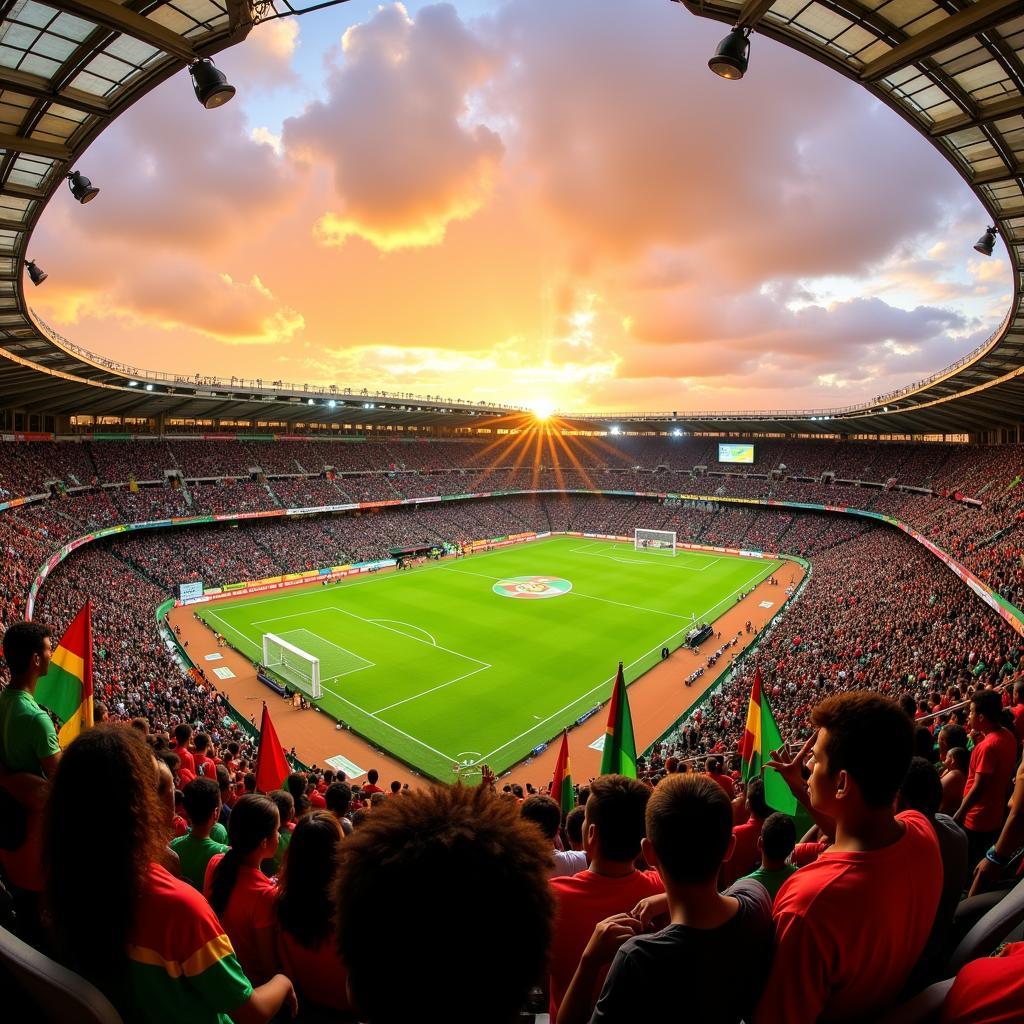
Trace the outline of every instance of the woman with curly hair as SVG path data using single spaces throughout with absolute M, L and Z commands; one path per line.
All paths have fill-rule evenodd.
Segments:
M 265 1024 L 288 1002 L 295 1009 L 294 988 L 283 974 L 254 989 L 239 965 L 230 942 L 214 912 L 198 892 L 166 870 L 166 812 L 159 799 L 157 765 L 151 751 L 137 731 L 117 724 L 102 724 L 83 733 L 64 751 L 48 806 L 45 835 L 46 903 L 55 952 L 61 961 L 96 984 L 117 1007 L 126 1021 L 144 1024 L 222 1024 L 228 1017 L 237 1024 Z
M 351 1011 L 346 989 L 347 970 L 335 947 L 334 938 L 333 885 L 337 868 L 337 857 L 343 837 L 341 826 L 336 817 L 328 811 L 315 811 L 301 819 L 295 827 L 279 879 L 276 909 L 278 926 L 277 946 L 283 970 L 292 978 L 305 1006 L 310 1003 L 341 1013 Z
M 208 864 L 204 882 L 204 893 L 223 924 L 246 974 L 256 982 L 262 982 L 275 973 L 278 963 L 274 932 L 277 886 L 260 871 L 260 862 L 273 855 L 278 843 L 279 814 L 276 804 L 266 795 L 248 794 L 237 801 L 228 820 L 228 836 L 230 847 L 227 852 L 213 856 Z

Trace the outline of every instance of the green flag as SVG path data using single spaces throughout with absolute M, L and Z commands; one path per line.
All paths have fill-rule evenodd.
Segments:
M 609 714 L 604 741 L 601 770 L 601 774 L 620 774 L 633 778 L 637 777 L 635 740 L 623 671 L 623 666 L 620 661 L 609 707 Z

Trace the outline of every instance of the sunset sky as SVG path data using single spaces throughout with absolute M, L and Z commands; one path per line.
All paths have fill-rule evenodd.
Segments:
M 161 85 L 114 123 L 77 164 L 103 192 L 84 208 L 62 190 L 44 215 L 28 252 L 51 276 L 29 301 L 61 333 L 96 352 L 146 368 L 398 390 L 593 411 L 807 408 L 847 405 L 910 382 L 974 348 L 998 325 L 1012 298 L 1009 267 L 1001 241 L 990 260 L 971 250 L 987 223 L 983 208 L 933 147 L 862 89 L 813 61 L 754 34 L 749 73 L 741 83 L 717 79 L 705 63 L 726 29 L 665 0 L 465 0 L 452 4 L 351 2 L 335 9 L 267 24 L 217 59 L 239 94 L 226 107 L 206 112 L 195 102 L 187 72 Z

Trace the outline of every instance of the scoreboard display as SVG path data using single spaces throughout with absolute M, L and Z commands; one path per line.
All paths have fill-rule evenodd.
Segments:
M 754 464 L 755 459 L 754 444 L 718 443 L 718 463 Z
M 203 583 L 201 581 L 197 582 L 182 583 L 178 585 L 178 596 L 180 601 L 184 603 L 197 600 L 202 597 L 204 592 Z

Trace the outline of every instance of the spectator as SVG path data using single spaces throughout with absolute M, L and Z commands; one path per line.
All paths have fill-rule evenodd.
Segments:
M 970 864 L 976 864 L 998 836 L 1005 816 L 1007 796 L 1017 763 L 1016 735 L 1002 724 L 1002 703 L 998 693 L 991 690 L 981 690 L 972 695 L 969 728 L 976 734 L 976 744 L 971 753 L 963 800 L 953 819 L 963 826 L 968 836 Z
M 135 730 L 104 724 L 83 733 L 69 746 L 56 777 L 47 816 L 46 839 L 47 902 L 55 953 L 64 964 L 89 979 L 109 997 L 126 1021 L 218 1021 L 229 1015 L 236 1024 L 264 1024 L 287 1004 L 294 1013 L 295 995 L 290 980 L 279 974 L 255 990 L 241 968 L 226 934 L 207 902 L 187 884 L 164 869 L 164 812 L 157 795 L 157 768 L 152 754 Z
M 813 709 L 812 724 L 816 730 L 793 759 L 771 762 L 836 843 L 783 884 L 775 900 L 776 948 L 771 974 L 755 1018 L 757 1024 L 809 1024 L 820 1017 L 848 1019 L 876 1014 L 895 1000 L 925 947 L 942 893 L 942 863 L 933 827 L 918 811 L 907 811 L 894 818 L 893 804 L 912 757 L 913 723 L 895 702 L 869 691 L 831 696 Z M 811 752 L 815 760 L 806 784 L 802 770 Z
M 216 783 L 211 779 L 198 777 L 187 784 L 183 792 L 185 810 L 192 825 L 188 833 L 173 840 L 170 845 L 180 860 L 182 877 L 202 893 L 207 866 L 212 857 L 226 853 L 228 849 L 227 845 L 213 840 L 210 836 L 211 830 L 218 821 L 220 806 L 220 793 Z
M 292 772 L 287 777 L 283 789 L 291 795 L 294 805 L 294 814 L 296 821 L 309 811 L 310 805 L 307 795 L 307 782 L 305 774 L 301 772 Z
M 277 844 L 278 810 L 273 801 L 262 795 L 247 795 L 237 802 L 229 820 L 230 849 L 225 853 L 216 855 L 209 861 L 204 882 L 204 892 L 213 909 L 222 922 L 246 974 L 253 979 L 262 980 L 273 975 L 277 959 L 274 935 L 276 887 L 259 869 L 260 862 L 272 854 Z
M 758 840 L 758 848 L 761 854 L 761 865 L 748 877 L 760 882 L 765 887 L 773 901 L 782 885 L 798 868 L 787 861 L 794 850 L 796 842 L 796 833 L 794 821 L 790 816 L 780 812 L 774 812 L 766 819 Z
M 1015 854 L 1024 844 L 1024 759 L 1017 767 L 1014 789 L 1009 803 L 1009 813 L 998 838 L 976 865 L 972 865 L 974 875 L 969 895 L 973 896 L 978 893 L 997 886 L 1001 877 Z
M 284 790 L 276 790 L 268 794 L 269 799 L 274 803 L 278 810 L 279 820 L 277 844 L 272 856 L 264 860 L 260 865 L 263 873 L 269 877 L 275 877 L 279 872 L 289 845 L 295 826 L 295 806 L 291 794 Z
M 962 804 L 969 763 L 969 755 L 966 749 L 958 746 L 950 749 L 945 755 L 940 782 L 943 794 L 940 809 L 943 814 L 954 815 Z
M 585 815 L 585 806 L 576 806 L 566 815 L 565 831 L 571 851 L 583 851 L 583 823 Z
M 762 779 L 756 777 L 751 779 L 746 788 L 745 805 L 749 815 L 744 823 L 733 828 L 734 843 L 728 856 L 722 866 L 721 887 L 726 889 L 739 878 L 747 875 L 755 869 L 759 861 L 758 842 L 764 822 L 772 812 L 765 799 L 764 784 Z
M 367 773 L 367 782 L 363 784 L 363 792 L 368 795 L 376 793 L 382 793 L 383 791 L 377 784 L 380 775 L 376 769 L 370 769 Z
M 644 859 L 656 867 L 665 887 L 671 924 L 653 935 L 636 935 L 641 923 L 625 913 L 600 922 L 585 951 L 558 1015 L 557 1024 L 581 1024 L 588 1019 L 590 994 L 601 967 L 625 936 L 626 940 L 616 954 L 592 1017 L 592 1023 L 655 1021 L 678 1014 L 681 992 L 685 992 L 685 1015 L 701 1021 L 739 1022 L 750 1017 L 764 985 L 771 956 L 772 912 L 770 896 L 759 882 L 743 879 L 722 895 L 718 891 L 718 881 L 726 854 L 735 843 L 732 831 L 732 809 L 720 786 L 697 775 L 678 775 L 658 785 L 646 808 L 647 837 L 641 842 Z
M 946 940 L 952 924 L 955 910 L 968 880 L 968 846 L 966 834 L 948 815 L 939 813 L 942 796 L 942 786 L 933 764 L 925 758 L 914 757 L 901 786 L 897 801 L 897 809 L 918 811 L 929 821 L 936 834 L 943 868 L 942 893 L 929 942 L 914 974 L 921 984 L 913 987 L 921 987 L 938 977 L 946 947 Z
M 347 1014 L 351 1010 L 346 989 L 347 970 L 336 949 L 334 930 L 332 893 L 342 836 L 338 819 L 328 811 L 312 812 L 297 823 L 284 863 L 279 883 L 276 906 L 277 924 L 277 948 L 280 961 L 287 976 L 294 981 L 302 1007 L 312 1006 Z
M 336 895 L 339 951 L 349 968 L 349 992 L 360 1019 L 372 1024 L 400 1024 L 435 1017 L 449 1024 L 513 1024 L 529 990 L 541 979 L 551 935 L 553 902 L 546 877 L 550 862 L 549 849 L 535 829 L 520 818 L 517 807 L 496 797 L 489 787 L 457 787 L 417 790 L 376 810 L 342 844 Z M 437 985 L 450 970 L 455 955 L 459 964 L 457 985 Z
M 731 801 L 735 796 L 735 785 L 731 777 L 721 772 L 721 763 L 717 757 L 709 757 L 706 762 L 705 767 L 707 775 L 721 787 Z
M 1021 1019 L 1021 1008 L 1024 1004 L 1024 941 L 1006 945 L 995 957 L 984 957 L 970 962 L 960 969 L 942 1007 L 942 1024 L 1010 1024 Z
M 181 779 L 182 786 L 196 776 L 196 769 L 194 757 L 189 748 L 189 744 L 192 734 L 192 728 L 186 723 L 182 723 L 175 726 L 174 733 L 175 740 L 171 747 L 172 751 L 179 757 L 179 772 L 187 772 L 190 777 Z
M 572 876 L 552 879 L 550 884 L 558 907 L 550 961 L 550 1014 L 553 1021 L 596 925 L 612 915 L 626 913 L 647 896 L 663 893 L 664 887 L 656 871 L 639 871 L 635 866 L 645 832 L 645 812 L 651 791 L 639 781 L 619 775 L 604 775 L 593 780 L 585 810 L 583 836 L 588 868 Z M 598 977 L 587 1006 L 592 1006 L 599 992 L 603 977 Z
M 15 622 L 6 629 L 3 639 L 3 655 L 10 672 L 10 683 L 0 694 L 0 802 L 4 839 L 0 846 L 0 862 L 10 884 L 20 930 L 25 937 L 38 940 L 39 918 L 39 895 L 43 887 L 41 848 L 43 810 L 61 755 L 57 734 L 49 716 L 34 700 L 37 681 L 48 672 L 52 650 L 52 634 L 48 627 L 34 622 Z
M 561 877 L 573 875 L 587 867 L 586 853 L 579 851 L 564 851 L 558 842 L 558 834 L 561 821 L 561 812 L 558 804 L 550 796 L 535 794 L 526 798 L 520 807 L 521 816 L 536 825 L 546 840 L 552 847 L 554 863 L 549 877 Z
M 325 801 L 327 810 L 336 817 L 345 836 L 351 835 L 353 826 L 348 814 L 352 799 L 352 791 L 348 782 L 331 782 L 327 789 L 325 795 Z
M 194 769 L 195 775 L 210 778 L 214 778 L 216 774 L 216 762 L 209 754 L 211 741 L 209 735 L 201 732 L 194 736 L 194 751 L 193 756 Z

